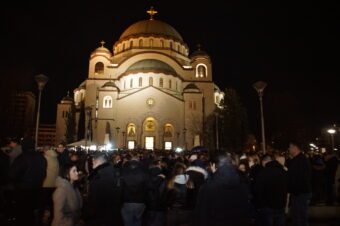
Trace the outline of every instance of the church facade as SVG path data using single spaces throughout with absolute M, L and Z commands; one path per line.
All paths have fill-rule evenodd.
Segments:
M 137 22 L 126 29 L 112 48 L 112 52 L 104 46 L 104 43 L 90 54 L 88 77 L 79 87 L 75 89 L 73 98 L 67 97 L 62 100 L 57 109 L 57 132 L 56 142 L 62 141 L 66 132 L 65 117 L 73 102 L 78 109 L 83 101 L 86 110 L 85 119 L 85 135 L 95 143 L 99 145 L 112 144 L 112 148 L 174 149 L 178 147 L 189 149 L 198 145 L 203 145 L 202 140 L 205 119 L 218 107 L 224 95 L 213 82 L 211 59 L 207 53 L 199 49 L 189 55 L 189 49 L 182 37 L 173 27 L 159 20 L 152 18 L 156 12 L 152 8 L 149 12 L 150 19 Z

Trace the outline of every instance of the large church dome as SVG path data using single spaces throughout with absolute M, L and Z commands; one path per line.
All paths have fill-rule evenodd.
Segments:
M 170 38 L 172 38 L 176 40 L 183 41 L 183 40 L 180 34 L 170 25 L 164 22 L 157 20 L 142 20 L 144 21 L 139 21 L 135 23 L 130 26 L 124 31 L 120 37 L 120 40 L 131 37 L 133 37 L 145 35 L 157 35 L 164 36 Z
M 150 59 L 146 59 L 137 62 L 131 65 L 126 71 L 127 74 L 127 72 L 140 71 L 161 71 L 167 73 L 174 74 L 175 76 L 176 72 L 171 66 L 170 66 L 164 62 L 160 61 L 161 60 Z

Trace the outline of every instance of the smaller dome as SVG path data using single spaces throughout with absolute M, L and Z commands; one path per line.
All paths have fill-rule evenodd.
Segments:
M 187 85 L 184 89 L 184 90 L 189 89 L 200 89 L 193 83 L 191 83 Z
M 104 88 L 115 88 L 119 90 L 119 89 L 114 82 L 110 81 L 108 82 L 107 82 L 101 87 Z
M 86 80 L 82 82 L 79 86 L 79 88 L 86 88 Z
M 107 54 L 111 56 L 112 55 L 110 51 L 110 50 L 105 47 L 104 46 L 105 42 L 103 41 L 101 41 L 101 45 L 103 46 L 99 47 L 93 51 L 91 55 L 96 54 L 101 54 L 99 53 L 106 54 Z
M 151 59 L 145 59 L 147 60 L 142 60 L 135 63 L 130 66 L 126 71 L 126 72 L 137 71 L 160 71 L 176 75 L 176 71 L 169 65 L 159 60 Z
M 109 52 L 110 53 L 109 49 L 108 49 L 105 47 L 99 47 L 94 51 L 102 51 Z
M 209 57 L 208 53 L 203 50 L 202 49 L 202 45 L 198 44 L 197 46 L 197 50 L 193 52 L 190 56 L 192 57 L 199 56 L 205 56 Z
M 61 102 L 61 103 L 66 104 L 72 104 L 73 103 L 73 99 L 74 98 L 70 97 L 69 92 L 69 90 L 67 96 L 62 99 Z

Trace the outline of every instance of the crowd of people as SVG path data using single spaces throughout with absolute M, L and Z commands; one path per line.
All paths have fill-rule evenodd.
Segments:
M 0 159 L 0 225 L 38 225 L 67 226 L 78 225 L 101 226 L 117 225 L 134 226 L 186 226 L 245 226 L 249 225 L 270 226 L 286 225 L 288 211 L 293 225 L 308 225 L 307 211 L 310 204 L 316 205 L 320 204 L 335 205 L 338 200 L 335 185 L 340 178 L 337 172 L 339 161 L 336 153 L 330 152 L 325 154 L 313 153 L 304 153 L 299 143 L 291 140 L 287 154 L 277 153 L 261 154 L 257 153 L 239 154 L 222 151 L 176 152 L 164 150 L 155 151 L 143 150 L 122 150 L 109 152 L 90 151 L 68 151 L 62 143 L 55 149 L 49 146 L 35 151 L 34 140 L 28 137 L 20 141 L 13 139 L 7 139 L 1 144 Z

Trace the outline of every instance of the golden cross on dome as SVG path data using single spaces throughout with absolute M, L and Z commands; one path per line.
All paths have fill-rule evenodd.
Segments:
M 102 41 L 100 42 L 102 46 L 100 47 L 104 47 L 105 41 Z
M 150 10 L 147 11 L 147 12 L 150 16 L 150 20 L 154 20 L 154 18 L 153 18 L 155 14 L 159 13 L 155 10 L 154 11 L 154 7 L 152 5 L 150 9 Z

